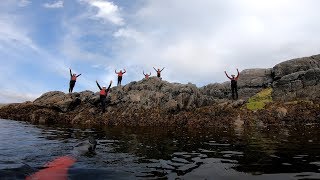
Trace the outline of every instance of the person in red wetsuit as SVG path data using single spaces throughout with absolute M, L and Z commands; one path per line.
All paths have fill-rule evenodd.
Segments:
M 238 79 L 240 74 L 237 68 L 237 74 L 236 78 L 235 75 L 231 75 L 231 76 L 230 78 L 225 70 L 225 72 L 226 76 L 231 80 L 231 84 L 232 98 L 235 99 L 233 100 L 238 99 L 237 84 Z
M 120 72 L 116 72 L 116 69 L 115 72 L 118 76 L 118 83 L 117 84 L 118 86 L 121 85 L 122 78 L 123 74 L 127 73 L 126 72 L 125 68 L 124 71 L 120 70 Z
M 148 79 L 151 75 L 151 71 L 150 74 L 145 74 L 143 70 L 143 74 L 145 77 L 145 79 Z
M 71 68 L 69 68 L 70 72 L 70 77 L 71 77 L 69 85 L 69 93 L 72 93 L 74 87 L 77 79 L 81 74 L 77 75 L 76 74 L 72 74 L 72 72 Z
M 96 83 L 97 85 L 100 90 L 100 100 L 102 108 L 102 112 L 104 113 L 105 111 L 106 103 L 106 99 L 108 94 L 110 90 L 111 84 L 112 86 L 112 81 L 110 81 L 110 83 L 107 89 L 104 85 L 101 89 L 101 87 L 98 82 L 97 80 Z
M 68 170 L 75 164 L 77 160 L 75 155 L 64 155 L 66 156 L 61 156 L 57 158 L 56 158 L 50 162 L 46 163 L 43 168 L 38 171 L 33 173 L 25 178 L 27 180 L 67 180 L 69 179 Z M 85 152 L 87 153 L 90 152 L 90 153 L 94 152 L 96 148 L 97 142 L 93 137 L 89 137 L 89 139 L 76 145 L 74 148 L 75 150 L 79 150 L 80 155 Z
M 164 67 L 161 71 L 160 69 L 155 69 L 153 66 L 153 68 L 157 73 L 157 77 L 160 78 L 161 78 L 161 73 L 164 69 Z
M 39 171 L 25 178 L 27 180 L 67 180 L 68 178 L 68 170 L 76 161 L 77 160 L 73 157 L 69 156 L 63 156 L 55 159 L 51 162 L 47 163 L 44 167 L 45 169 Z

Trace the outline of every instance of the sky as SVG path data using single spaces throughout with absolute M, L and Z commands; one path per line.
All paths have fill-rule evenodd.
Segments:
M 289 59 L 320 54 L 320 10 L 320 1 L 316 0 L 112 0 L 0 0 L 0 103 L 23 102 L 29 100 L 33 100 L 48 91 L 60 91 L 67 92 L 70 78 L 69 73 L 69 67 L 76 73 L 83 73 L 78 79 L 74 91 L 82 91 L 87 90 L 98 91 L 94 80 L 98 80 L 101 85 L 108 85 L 110 80 L 116 81 L 117 77 L 113 70 L 127 69 L 122 84 L 143 79 L 143 71 L 157 75 L 152 67 L 159 68 L 165 67 L 161 77 L 169 82 L 194 83 L 199 87 L 211 83 L 227 81 L 224 70 L 232 74 L 236 73 L 236 67 L 240 70 L 252 68 L 271 68 L 276 64 Z

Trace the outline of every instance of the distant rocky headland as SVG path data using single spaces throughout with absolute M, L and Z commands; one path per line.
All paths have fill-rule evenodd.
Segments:
M 269 69 L 248 69 L 241 71 L 238 83 L 239 100 L 231 100 L 230 82 L 210 84 L 199 89 L 193 84 L 185 84 L 171 83 L 154 77 L 131 83 L 121 87 L 113 87 L 108 98 L 107 111 L 102 114 L 99 101 L 99 93 L 89 91 L 67 94 L 57 91 L 47 92 L 34 101 L 7 105 L 0 109 L 0 118 L 17 120 L 43 124 L 61 124 L 91 126 L 180 126 L 203 127 L 217 126 L 237 123 L 246 125 L 259 124 L 308 123 L 320 122 L 320 54 L 308 57 L 294 59 L 282 62 Z

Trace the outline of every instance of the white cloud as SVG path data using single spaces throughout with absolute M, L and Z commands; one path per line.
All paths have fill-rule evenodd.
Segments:
M 42 84 L 40 79 L 32 77 L 29 75 L 23 75 L 19 70 L 21 64 L 27 64 L 31 67 L 34 65 L 41 67 L 41 70 L 50 71 L 65 77 L 66 76 L 68 67 L 60 60 L 54 57 L 41 48 L 37 46 L 29 35 L 28 26 L 23 23 L 21 17 L 5 14 L 0 14 L 0 26 L 2 27 L 0 30 L 0 50 L 1 58 L 5 57 L 6 59 L 1 61 L 0 72 L 0 81 L 2 85 L 0 88 L 0 102 L 20 102 L 28 100 L 32 100 L 36 97 L 48 90 L 46 85 Z M 35 61 L 32 57 L 41 58 L 43 61 Z M 20 88 L 22 87 L 26 93 L 21 94 Z M 33 72 L 30 74 L 37 74 L 37 72 Z
M 63 8 L 64 6 L 64 1 L 60 0 L 61 1 L 57 1 L 52 3 L 46 3 L 42 5 L 46 8 Z
M 164 73 L 165 79 L 183 82 L 190 81 L 202 85 L 216 81 L 221 82 L 226 80 L 223 73 L 224 70 L 233 71 L 237 68 L 241 69 L 258 67 L 265 68 L 271 67 L 277 63 L 288 59 L 315 54 L 319 54 L 320 38 L 317 34 L 320 29 L 320 24 L 318 20 L 320 16 L 317 10 L 320 2 L 316 0 L 301 1 L 297 0 L 243 0 L 239 1 L 227 0 L 219 1 L 205 0 L 201 1 L 169 0 L 149 0 L 133 15 L 129 16 L 130 21 L 126 24 L 130 29 L 121 28 L 112 35 L 118 39 L 115 43 L 117 59 L 125 59 L 124 63 L 130 66 L 133 62 L 145 69 L 155 66 L 166 66 Z M 136 41 L 140 38 L 144 41 Z
M 128 28 L 121 28 L 119 29 L 115 32 L 113 34 L 114 37 L 119 38 L 129 38 L 141 43 L 143 43 L 144 42 L 143 35 L 139 32 L 134 29 Z
M 28 36 L 28 32 L 23 28 L 20 27 L 15 24 L 14 20 L 18 19 L 14 15 L 0 14 L 0 27 L 1 25 L 0 32 L 0 44 L 5 45 L 7 45 L 2 47 L 8 50 L 12 49 L 19 50 L 23 50 L 22 46 L 26 46 L 35 51 L 39 50 L 36 46 Z
M 25 7 L 31 4 L 31 1 L 29 0 L 21 0 L 18 2 L 18 6 L 23 7 Z
M 94 18 L 101 19 L 106 22 L 110 22 L 116 25 L 124 25 L 124 20 L 121 16 L 120 14 L 119 7 L 112 2 L 101 0 L 80 0 L 80 2 L 85 2 L 90 5 L 91 8 L 95 11 L 92 16 Z
M 39 97 L 41 94 L 23 93 L 20 92 L 22 91 L 18 91 L 14 92 L 10 90 L 11 91 L 3 91 L 3 89 L 0 93 L 0 102 L 2 103 L 6 103 L 19 102 L 32 101 Z

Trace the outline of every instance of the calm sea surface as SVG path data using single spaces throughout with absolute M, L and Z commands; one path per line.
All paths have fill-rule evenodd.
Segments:
M 316 124 L 283 126 L 282 127 L 272 126 L 252 127 L 248 128 L 238 127 L 222 127 L 193 130 L 189 129 L 154 128 L 116 128 L 94 129 L 79 129 L 75 128 L 34 125 L 28 123 L 9 120 L 0 120 L 0 179 L 23 179 L 27 176 L 43 168 L 43 165 L 58 157 L 72 154 L 75 145 L 91 136 L 95 137 L 98 142 L 96 153 L 77 156 L 77 161 L 68 171 L 68 178 L 73 179 L 274 179 L 320 179 L 320 125 Z

